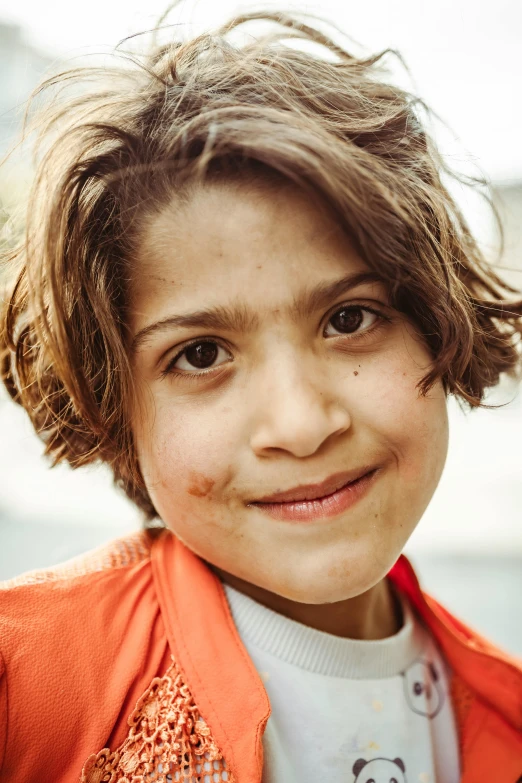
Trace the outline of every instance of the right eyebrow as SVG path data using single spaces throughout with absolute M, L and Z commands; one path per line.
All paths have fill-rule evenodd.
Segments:
M 178 328 L 199 328 L 242 333 L 252 332 L 259 326 L 259 317 L 244 307 L 217 307 L 210 309 L 204 309 L 182 315 L 174 315 L 166 317 L 143 328 L 134 337 L 131 344 L 131 353 L 135 352 L 151 337 L 155 334 Z
M 183 314 L 168 316 L 141 329 L 134 337 L 131 343 L 131 353 L 135 353 L 153 335 L 176 328 L 199 328 L 240 333 L 252 332 L 259 327 L 259 315 L 244 305 L 237 305 L 232 307 L 222 306 Z M 293 302 L 290 308 L 292 317 L 303 319 L 310 317 L 316 312 L 329 306 L 334 299 L 360 285 L 372 283 L 383 283 L 382 279 L 376 272 L 369 271 L 348 275 L 338 280 L 321 284 L 310 290 L 300 293 Z

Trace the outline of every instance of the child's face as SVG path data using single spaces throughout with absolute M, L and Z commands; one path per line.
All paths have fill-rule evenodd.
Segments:
M 335 221 L 310 198 L 294 189 L 214 186 L 199 190 L 183 209 L 176 202 L 149 220 L 141 246 L 132 295 L 131 324 L 133 336 L 167 318 L 172 320 L 138 338 L 133 359 L 139 397 L 133 423 L 140 465 L 152 500 L 163 521 L 191 550 L 224 571 L 288 599 L 313 604 L 341 601 L 363 593 L 379 582 L 396 560 L 425 509 L 439 481 L 447 450 L 446 399 L 440 382 L 423 398 L 415 386 L 427 371 L 431 356 L 410 322 L 389 307 L 385 286 L 372 280 L 324 295 L 326 288 L 346 277 L 369 271 Z M 330 501 L 256 504 L 258 500 L 304 485 L 319 484 L 339 473 L 326 494 L 333 492 L 339 482 L 373 471 L 358 487 L 334 493 Z

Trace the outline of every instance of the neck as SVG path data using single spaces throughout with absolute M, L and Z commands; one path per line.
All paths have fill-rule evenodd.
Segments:
M 219 575 L 222 580 L 239 591 L 276 612 L 307 626 L 339 637 L 363 640 L 378 640 L 394 635 L 402 625 L 402 614 L 399 602 L 388 580 L 384 579 L 365 593 L 346 600 L 329 604 L 304 604 L 287 599 L 232 575 L 214 566 L 213 570 Z

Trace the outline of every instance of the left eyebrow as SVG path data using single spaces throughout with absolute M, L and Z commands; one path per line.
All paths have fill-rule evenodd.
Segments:
M 374 272 L 370 271 L 349 275 L 337 281 L 327 284 L 320 285 L 309 291 L 305 291 L 294 300 L 294 308 L 296 316 L 302 319 L 305 319 L 310 317 L 319 310 L 325 309 L 337 298 L 341 295 L 351 290 L 364 284 L 376 283 L 382 285 L 384 282 L 381 276 Z
M 148 325 L 137 332 L 131 343 L 131 354 L 135 353 L 143 344 L 155 334 L 178 328 L 199 328 L 240 333 L 252 332 L 259 324 L 259 315 L 243 305 L 233 307 L 219 307 L 182 314 L 169 316 Z M 330 283 L 323 284 L 302 293 L 294 299 L 291 315 L 296 320 L 309 318 L 319 310 L 326 309 L 334 299 L 351 290 L 364 284 L 384 282 L 376 272 L 362 272 L 355 274 L 351 274 Z

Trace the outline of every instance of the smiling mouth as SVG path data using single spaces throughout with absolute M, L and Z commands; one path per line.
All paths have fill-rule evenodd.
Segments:
M 366 466 L 349 471 L 345 471 L 334 474 L 321 482 L 313 484 L 301 484 L 291 489 L 274 493 L 257 499 L 252 503 L 295 502 L 293 501 L 314 500 L 326 497 L 334 493 L 348 484 L 355 482 L 374 469 L 370 466 Z
M 365 468 L 352 473 L 336 474 L 320 484 L 300 486 L 288 491 L 282 492 L 248 503 L 250 507 L 256 508 L 274 518 L 282 520 L 298 522 L 313 521 L 321 518 L 337 516 L 355 504 L 367 491 L 371 487 L 378 472 L 378 468 Z

